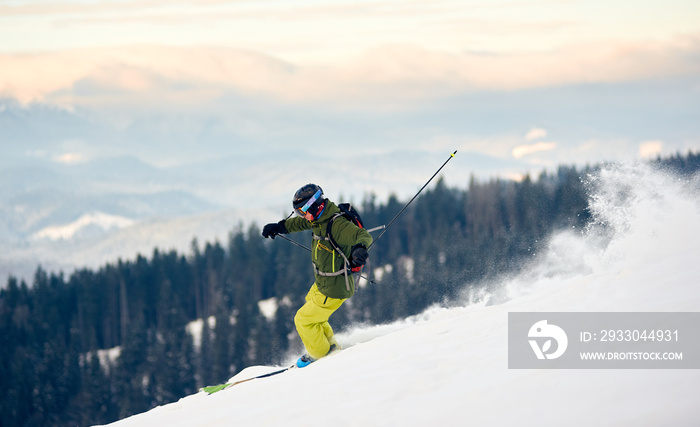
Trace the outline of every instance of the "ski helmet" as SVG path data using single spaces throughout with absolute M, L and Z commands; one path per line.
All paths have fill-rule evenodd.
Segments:
M 313 184 L 307 184 L 299 189 L 295 194 L 293 200 L 293 206 L 296 213 L 301 216 L 308 212 L 315 218 L 319 217 L 321 208 L 325 206 L 325 200 L 323 197 L 323 191 L 320 186 Z

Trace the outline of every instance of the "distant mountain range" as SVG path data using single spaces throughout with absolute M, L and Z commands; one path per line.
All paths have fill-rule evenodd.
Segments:
M 409 148 L 391 150 L 378 146 L 370 152 L 360 150 L 342 141 L 350 138 L 345 134 L 321 144 L 315 142 L 299 143 L 292 138 L 287 142 L 257 143 L 244 139 L 197 130 L 208 126 L 203 118 L 189 118 L 178 135 L 171 130 L 159 134 L 159 118 L 121 125 L 99 119 L 82 110 L 77 112 L 38 104 L 21 106 L 14 101 L 0 101 L 0 258 L 0 287 L 4 285 L 9 274 L 30 280 L 39 263 L 44 269 L 69 271 L 80 266 L 96 266 L 141 254 L 148 255 L 156 247 L 187 251 L 193 237 L 202 243 L 216 239 L 225 240 L 229 232 L 239 224 L 264 224 L 289 214 L 291 195 L 301 186 L 310 182 L 319 183 L 331 199 L 358 203 L 371 194 L 381 202 L 393 193 L 407 201 L 457 147 L 442 150 Z M 494 176 L 505 168 L 524 171 L 527 165 L 517 160 L 504 160 L 470 152 L 460 152 L 443 175 L 449 185 L 466 187 L 471 175 Z

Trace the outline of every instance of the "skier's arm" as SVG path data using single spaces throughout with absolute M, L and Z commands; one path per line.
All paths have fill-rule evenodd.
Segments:
M 283 221 L 283 223 L 285 228 L 288 233 L 300 232 L 301 231 L 308 230 L 312 228 L 312 224 L 307 220 L 301 217 L 294 217 Z

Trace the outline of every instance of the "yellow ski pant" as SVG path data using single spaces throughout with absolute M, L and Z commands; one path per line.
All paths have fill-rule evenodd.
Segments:
M 296 313 L 294 320 L 297 331 L 309 355 L 314 359 L 318 359 L 326 355 L 329 351 L 331 344 L 337 344 L 333 331 L 328 321 L 329 317 L 340 307 L 345 300 L 332 298 L 323 295 L 318 289 L 316 284 L 314 283 L 306 296 L 306 302 Z

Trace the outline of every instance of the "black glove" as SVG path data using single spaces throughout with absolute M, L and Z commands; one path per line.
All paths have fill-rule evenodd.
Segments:
M 276 235 L 281 234 L 287 234 L 288 232 L 285 226 L 285 220 L 282 220 L 277 223 L 271 223 L 264 226 L 262 232 L 262 236 L 265 238 L 271 237 L 270 238 L 274 239 Z
M 352 247 L 351 253 L 351 267 L 360 267 L 366 264 L 368 257 L 368 252 L 364 244 L 359 244 Z

